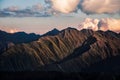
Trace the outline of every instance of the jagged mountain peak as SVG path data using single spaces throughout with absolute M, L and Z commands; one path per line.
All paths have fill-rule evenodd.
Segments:
M 51 31 L 60 31 L 56 28 L 55 28 Z
M 58 29 L 54 28 L 53 30 L 49 31 L 46 33 L 41 36 L 52 36 L 57 35 L 60 31 Z

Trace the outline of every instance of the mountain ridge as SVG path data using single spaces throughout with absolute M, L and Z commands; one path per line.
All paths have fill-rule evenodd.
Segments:
M 119 56 L 120 51 L 120 47 L 118 43 L 120 42 L 120 39 L 119 34 L 113 33 L 108 34 L 109 32 L 98 31 L 86 30 L 85 29 L 80 31 L 70 28 L 68 28 L 61 31 L 61 32 L 56 35 L 52 36 L 47 36 L 41 37 L 38 41 L 34 41 L 30 43 L 17 45 L 13 47 L 4 53 L 0 56 L 1 60 L 0 58 L 1 67 L 0 70 L 20 71 L 30 70 L 35 71 L 35 70 L 40 71 L 53 71 L 72 72 L 77 72 L 82 71 L 82 69 L 91 67 L 91 65 L 108 58 L 110 57 L 111 58 L 115 56 Z M 67 57 L 67 61 L 66 59 Z M 20 59 L 20 63 L 19 61 Z
M 40 35 L 33 33 L 29 33 L 29 34 L 22 31 L 22 32 L 9 33 L 4 31 L 0 30 L 0 54 L 1 54 L 8 49 L 8 48 L 17 44 L 27 43 L 38 40 L 40 37 L 48 36 L 52 36 L 57 35 L 60 31 L 58 29 L 54 28 L 53 30 L 49 31 L 42 35 Z
M 24 32 L 8 33 L 4 31 L 1 31 L 0 29 L 0 54 L 1 54 L 5 51 L 10 47 L 17 44 L 23 43 L 27 43 L 37 40 L 40 36 L 41 35 L 37 35 L 33 33 L 28 34 Z

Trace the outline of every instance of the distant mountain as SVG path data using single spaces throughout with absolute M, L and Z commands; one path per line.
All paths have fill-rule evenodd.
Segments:
M 119 42 L 120 44 L 120 39 L 119 34 L 116 33 L 111 31 L 105 31 L 107 32 L 101 31 L 95 31 L 83 29 L 84 30 L 79 31 L 76 29 L 72 28 L 68 28 L 61 31 L 56 35 L 52 36 L 46 36 L 39 38 L 39 40 L 28 43 L 19 44 L 12 47 L 7 50 L 7 51 L 0 55 L 0 71 L 51 71 L 70 72 L 89 72 L 87 71 L 96 72 L 111 72 L 109 73 L 115 72 L 119 72 L 120 68 L 120 63 L 119 65 L 120 59 L 120 47 Z
M 8 33 L 4 31 L 2 31 L 0 29 L 0 53 L 1 53 L 7 50 L 9 47 L 14 45 L 15 44 L 28 43 L 33 41 L 38 40 L 39 37 L 40 39 L 40 35 L 37 35 L 33 33 L 28 34 L 24 32 L 19 32 L 11 34 L 12 33 Z
M 57 35 L 60 31 L 55 28 L 54 29 L 42 35 L 38 35 L 34 33 L 26 34 L 28 33 L 23 32 L 19 32 L 11 34 L 12 33 L 8 33 L 4 31 L 2 31 L 0 29 L 0 55 L 2 53 L 15 44 L 27 43 L 38 40 L 40 37 L 48 36 L 52 36 Z

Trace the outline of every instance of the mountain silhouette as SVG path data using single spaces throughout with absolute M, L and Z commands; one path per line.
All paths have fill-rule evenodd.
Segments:
M 4 31 L 2 31 L 0 29 L 0 53 L 2 53 L 8 49 L 8 48 L 17 44 L 26 43 L 28 43 L 39 39 L 40 37 L 40 35 L 37 35 L 33 33 L 28 34 L 24 32 L 19 32 L 11 34 L 12 33 L 8 33 Z
M 120 63 L 119 65 L 120 58 L 119 60 L 120 52 L 120 45 L 119 47 L 120 39 L 119 34 L 116 33 L 111 31 L 93 31 L 88 29 L 84 29 L 80 31 L 74 28 L 68 28 L 61 31 L 54 30 L 56 31 L 55 33 L 57 34 L 50 36 L 48 35 L 40 37 L 38 40 L 28 43 L 17 44 L 10 48 L 2 54 L 0 56 L 0 71 L 45 71 L 49 72 L 50 71 L 69 72 L 93 72 L 101 72 L 99 71 L 106 72 L 111 72 L 109 73 L 115 72 L 119 72 L 120 68 L 119 69 Z M 108 65 L 112 66 L 108 68 Z
M 0 54 L 1 54 L 5 51 L 12 46 L 17 45 L 15 44 L 27 43 L 38 40 L 40 37 L 49 36 L 53 36 L 58 34 L 59 33 L 59 29 L 58 31 L 56 28 L 42 35 L 38 35 L 34 33 L 26 34 L 28 33 L 22 32 L 18 32 L 11 34 L 12 33 L 8 33 L 4 31 L 1 31 L 0 29 Z

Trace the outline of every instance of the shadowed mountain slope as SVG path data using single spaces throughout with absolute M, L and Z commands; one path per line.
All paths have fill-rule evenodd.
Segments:
M 24 71 L 28 70 L 33 71 L 55 71 L 70 72 L 74 72 L 87 71 L 87 69 L 95 65 L 96 66 L 95 64 L 101 64 L 101 62 L 104 61 L 102 64 L 108 64 L 106 60 L 110 58 L 112 62 L 112 58 L 120 55 L 120 45 L 119 47 L 120 39 L 119 34 L 113 32 L 107 31 L 105 32 L 101 31 L 97 31 L 95 32 L 91 30 L 83 30 L 79 31 L 73 28 L 67 28 L 67 29 L 60 31 L 57 35 L 53 36 L 45 36 L 40 38 L 39 40 L 35 41 L 25 44 L 25 43 L 17 45 L 16 45 L 12 47 L 1 55 L 0 56 L 0 71 Z M 96 67 L 96 72 L 99 71 L 99 67 Z M 119 63 L 120 60 L 118 58 L 118 62 L 115 63 Z M 110 64 L 114 63 L 114 59 L 113 62 Z M 113 67 L 109 68 L 112 69 Z
M 37 35 L 33 33 L 28 34 L 24 32 L 20 32 L 14 33 L 13 34 L 2 31 L 0 31 L 0 55 L 2 53 L 12 46 L 14 46 L 16 44 L 24 43 L 28 43 L 33 41 L 38 40 L 39 37 L 40 39 L 40 35 Z
M 17 45 L 15 44 L 27 43 L 38 40 L 40 37 L 48 36 L 52 36 L 57 35 L 60 31 L 56 29 L 54 29 L 50 31 L 45 34 L 41 35 L 36 35 L 38 34 L 32 33 L 28 34 L 24 32 L 19 32 L 11 34 L 12 33 L 8 33 L 4 31 L 0 31 L 0 54 L 1 54 L 5 51 L 12 46 Z

